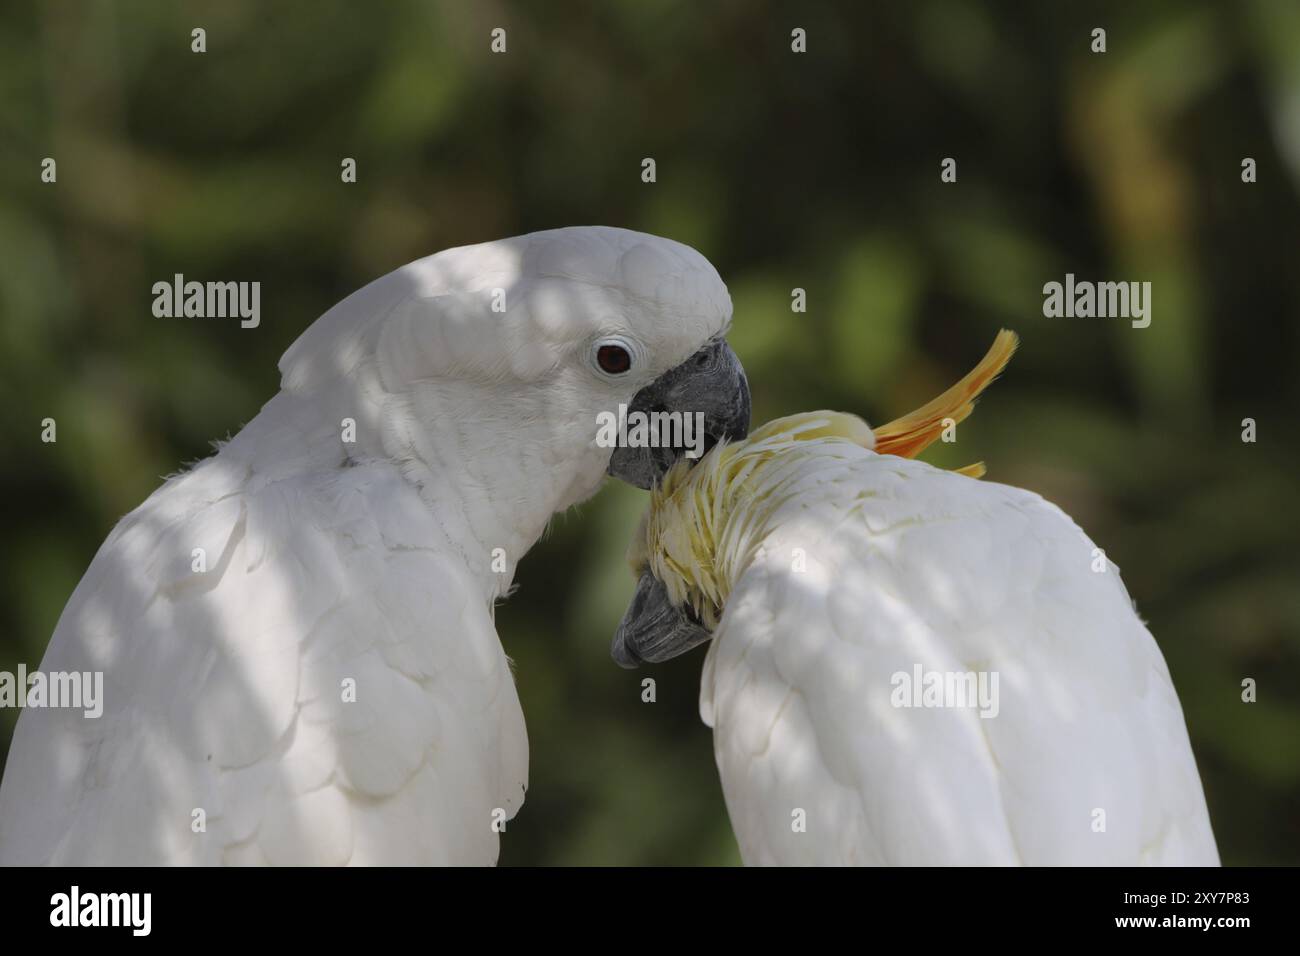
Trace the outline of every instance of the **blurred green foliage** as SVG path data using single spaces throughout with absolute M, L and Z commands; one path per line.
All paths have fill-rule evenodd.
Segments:
M 939 465 L 986 459 L 991 478 L 1037 490 L 1072 513 L 1117 563 L 1167 657 L 1183 702 L 1225 863 L 1300 863 L 1300 454 L 1295 443 L 1300 342 L 1300 6 L 1292 1 L 980 4 L 952 0 L 794 7 L 774 2 L 655 0 L 535 4 L 449 2 L 153 2 L 8 3 L 0 23 L 0 535 L 0 670 L 38 662 L 63 605 L 107 531 L 168 475 L 248 420 L 277 388 L 276 358 L 317 315 L 368 280 L 437 249 L 562 225 L 599 223 L 652 231 L 695 245 L 718 266 L 735 299 L 734 345 L 750 371 L 757 421 L 818 406 L 856 411 L 877 422 L 918 405 L 974 364 L 1001 325 L 1020 331 L 1023 348 Z M 696 714 L 700 653 L 657 669 L 658 703 L 641 703 L 640 679 L 608 661 L 607 642 L 632 588 L 621 558 L 643 498 L 613 486 L 556 525 L 518 570 L 519 591 L 496 618 L 516 668 L 533 749 L 529 800 L 503 840 L 503 863 L 735 863 L 707 729 Z M 153 318 L 150 284 L 174 275 L 262 281 L 262 325 Z M 1070 271 L 1082 278 L 1153 281 L 1154 323 L 1143 331 L 1115 319 L 1044 319 L 1041 285 Z M 58 419 L 58 444 L 39 442 L 40 419 Z M 38 180 L 44 156 L 58 159 L 57 186 Z M 940 183 L 940 159 L 958 159 L 958 183 Z M 1092 27 L 1108 29 L 1108 53 L 1089 52 Z M 790 53 L 792 27 L 808 30 L 808 54 Z M 489 52 L 489 31 L 507 28 L 508 53 Z M 341 184 L 340 161 L 356 157 L 360 181 Z M 1239 702 L 1244 677 L 1258 680 L 1259 703 Z M 208 30 L 208 53 L 189 52 L 194 26 Z M 658 183 L 640 182 L 642 157 L 658 160 Z M 792 288 L 807 289 L 808 313 L 791 314 Z M 1244 156 L 1258 160 L 1259 182 L 1240 181 Z M 6 748 L 16 713 L 1 711 L 0 751 Z M 1242 418 L 1258 421 L 1258 443 L 1240 441 Z

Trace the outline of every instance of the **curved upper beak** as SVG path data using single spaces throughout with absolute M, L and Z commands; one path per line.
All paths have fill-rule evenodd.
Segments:
M 734 441 L 747 437 L 751 411 L 749 387 L 741 362 L 724 339 L 718 338 L 711 341 L 684 362 L 668 371 L 636 393 L 627 408 L 628 424 L 634 425 L 638 413 L 651 423 L 648 434 L 656 438 L 668 432 L 673 441 L 621 442 L 611 455 L 607 473 L 646 491 L 657 485 L 676 461 L 683 457 L 696 459 L 722 440 Z M 677 415 L 670 427 L 659 427 L 654 415 Z

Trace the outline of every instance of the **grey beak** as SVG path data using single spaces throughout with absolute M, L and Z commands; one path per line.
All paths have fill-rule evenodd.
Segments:
M 641 574 L 635 594 L 613 640 L 611 654 L 616 663 L 625 668 L 635 668 L 643 661 L 656 663 L 671 659 L 711 639 L 711 633 L 689 615 L 685 608 L 672 607 L 665 586 L 646 570 Z
M 629 418 L 635 411 L 647 415 L 657 412 L 702 413 L 704 425 L 703 453 L 722 440 L 734 441 L 747 437 L 750 418 L 750 394 L 746 376 L 738 358 L 725 340 L 719 338 L 711 341 L 689 358 L 637 392 L 628 406 Z M 634 447 L 618 446 L 612 453 L 606 473 L 646 491 L 657 485 L 675 462 L 686 454 L 687 447 Z

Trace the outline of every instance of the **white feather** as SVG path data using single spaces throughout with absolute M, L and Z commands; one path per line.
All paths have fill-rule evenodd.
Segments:
M 1180 706 L 1161 652 L 1134 609 L 1114 565 L 1094 573 L 1093 543 L 1066 515 L 1034 494 L 872 452 L 840 440 L 804 443 L 798 469 L 766 523 L 754 558 L 734 583 L 704 668 L 701 715 L 712 728 L 724 792 L 744 860 L 749 864 L 1054 865 L 1218 864 L 1218 856 Z M 973 707 L 905 708 L 891 705 L 891 676 L 919 665 L 927 672 L 998 672 L 999 712 L 986 719 Z M 807 571 L 794 570 L 795 548 L 806 554 Z M 806 833 L 795 825 L 799 809 L 806 815 Z
M 594 442 L 597 410 L 612 408 L 722 331 L 731 310 L 725 288 L 703 256 L 674 242 L 623 230 L 578 227 L 439 253 L 384 276 L 333 308 L 302 335 L 281 360 L 282 390 L 217 456 L 170 480 L 112 531 L 64 610 L 41 666 L 44 671 L 102 671 L 104 716 L 87 720 L 80 710 L 27 710 L 18 722 L 0 790 L 0 864 L 203 864 L 492 863 L 498 856 L 498 829 L 522 804 L 528 770 L 527 737 L 512 675 L 492 622 L 492 603 L 508 591 L 515 567 L 554 514 L 597 489 L 611 453 Z M 587 366 L 591 336 L 608 329 L 639 339 L 648 361 L 619 384 L 603 380 Z M 355 444 L 341 438 L 347 418 L 357 426 Z M 492 311 L 497 287 L 504 289 L 506 312 Z M 509 559 L 505 574 L 492 566 L 497 548 Z M 193 570 L 193 554 L 206 552 L 206 571 Z

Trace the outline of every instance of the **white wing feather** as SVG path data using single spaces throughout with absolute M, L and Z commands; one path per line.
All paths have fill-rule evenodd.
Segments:
M 755 562 L 736 584 L 705 664 L 701 703 L 703 720 L 712 727 L 724 791 L 744 860 L 752 864 L 1171 864 L 1216 865 L 1218 857 L 1180 706 L 1160 650 L 1137 614 L 1113 564 L 1095 574 L 1092 542 L 1066 515 L 1034 494 L 839 443 L 815 459 L 776 516 Z M 974 708 L 892 707 L 891 676 L 919 665 L 927 672 L 995 671 L 999 676 L 999 712 L 983 719 Z M 796 547 L 806 554 L 806 572 L 792 569 Z M 803 811 L 807 832 L 797 832 L 798 810 Z
M 0 864 L 118 864 L 247 863 L 298 864 L 424 863 L 491 864 L 498 854 L 493 810 L 511 818 L 521 803 L 527 775 L 527 740 L 513 679 L 485 603 L 461 563 L 434 546 L 446 538 L 415 491 L 388 463 L 341 467 L 329 476 L 256 483 L 224 454 L 169 482 L 110 534 L 67 606 L 44 658 L 44 671 L 104 671 L 104 716 L 88 720 L 77 710 L 27 710 L 18 724 L 0 794 Z M 191 571 L 192 550 L 205 548 L 209 570 Z M 355 702 L 343 701 L 346 679 L 355 681 Z

